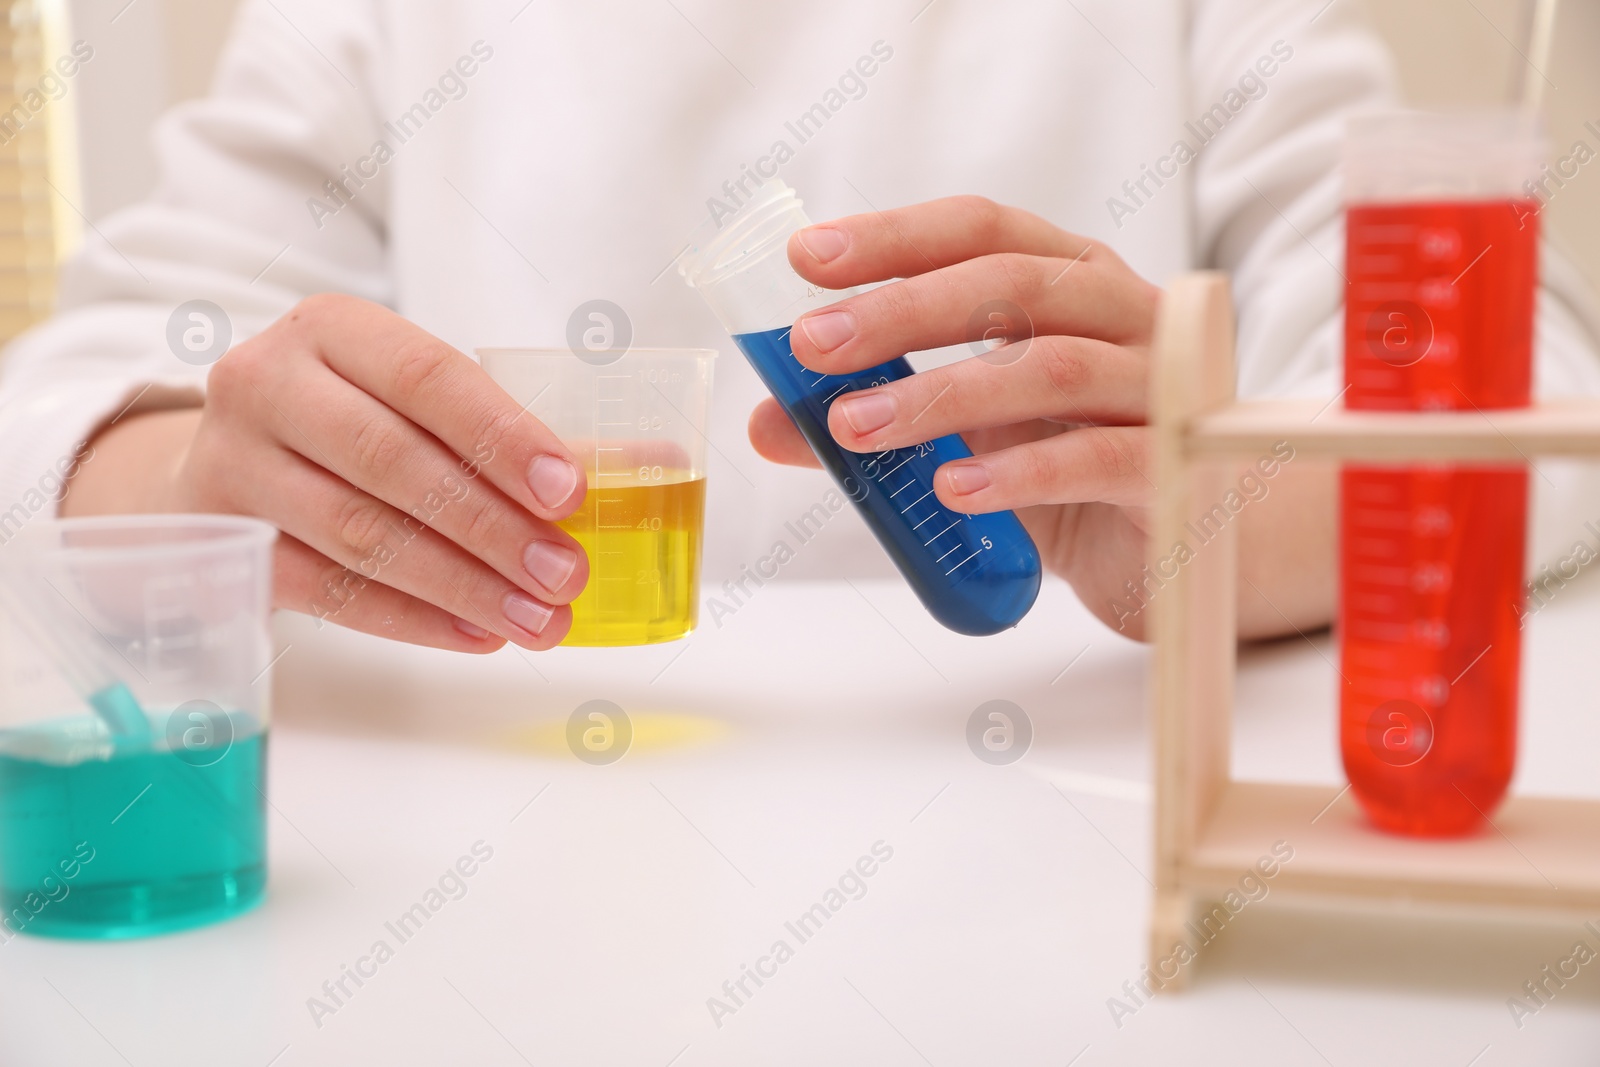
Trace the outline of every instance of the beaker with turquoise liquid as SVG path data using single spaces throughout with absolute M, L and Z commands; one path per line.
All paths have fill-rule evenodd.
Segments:
M 242 913 L 262 901 L 266 885 L 265 768 L 272 653 L 268 624 L 274 528 L 257 520 L 230 516 L 174 515 L 101 517 L 27 523 L 0 542 L 0 944 L 20 934 L 95 939 L 136 937 L 202 925 Z

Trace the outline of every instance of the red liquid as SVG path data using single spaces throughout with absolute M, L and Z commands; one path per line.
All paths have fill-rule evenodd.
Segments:
M 1457 835 L 1477 829 L 1504 796 L 1515 762 L 1527 476 L 1525 467 L 1395 467 L 1348 465 L 1341 474 L 1341 752 L 1353 792 L 1375 825 L 1412 835 Z M 1352 206 L 1347 215 L 1346 403 L 1351 409 L 1466 410 L 1524 406 L 1529 402 L 1538 238 L 1535 202 L 1503 201 Z

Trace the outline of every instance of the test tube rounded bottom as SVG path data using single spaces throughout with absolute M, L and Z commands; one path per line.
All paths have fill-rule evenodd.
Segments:
M 1517 732 L 1521 586 L 1528 481 L 1525 468 L 1387 468 L 1351 466 L 1341 473 L 1341 752 L 1353 794 L 1375 826 L 1413 836 L 1463 835 L 1482 829 L 1507 790 L 1514 769 Z

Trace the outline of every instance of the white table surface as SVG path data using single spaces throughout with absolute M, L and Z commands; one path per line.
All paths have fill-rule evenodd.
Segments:
M 1426 912 L 1375 917 L 1252 906 L 1206 951 L 1189 992 L 1152 1001 L 1116 1026 L 1106 1003 L 1142 966 L 1150 858 L 1145 649 L 1110 634 L 1055 583 L 1018 630 L 995 639 L 969 640 L 941 632 L 898 584 L 769 585 L 722 625 L 670 646 L 466 658 L 393 645 L 283 617 L 270 760 L 271 882 L 267 904 L 235 922 L 155 939 L 102 945 L 20 937 L 0 947 L 0 1063 L 2 1067 L 369 1064 L 906 1065 L 1227 1064 L 1597 1064 L 1600 1047 L 1600 961 L 1518 1029 L 1505 1001 L 1581 936 L 1577 922 L 1505 926 Z M 1600 591 L 1571 589 L 1530 626 L 1520 791 L 1598 795 Z M 1247 652 L 1240 677 L 1235 768 L 1243 776 L 1339 783 L 1326 637 Z M 317 1026 L 306 1002 L 381 938 L 398 945 L 385 928 L 480 839 L 494 855 L 378 972 Z M 627 757 L 607 767 L 582 764 L 564 748 L 566 717 L 589 698 L 612 699 L 632 716 L 638 736 Z M 990 767 L 968 751 L 963 731 L 974 707 L 1002 697 L 1030 713 L 1037 737 L 1020 763 Z M 803 945 L 784 929 L 879 840 L 894 850 L 866 887 Z M 719 1027 L 706 1004 L 781 937 L 795 953 Z

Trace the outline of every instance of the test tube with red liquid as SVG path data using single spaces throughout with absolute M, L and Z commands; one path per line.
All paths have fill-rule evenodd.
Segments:
M 1353 794 L 1375 826 L 1405 835 L 1438 836 L 1470 833 L 1485 823 L 1509 785 L 1515 763 L 1520 653 L 1520 613 L 1528 491 L 1526 466 L 1349 464 L 1340 478 L 1341 752 Z M 1346 238 L 1345 405 L 1357 410 L 1492 412 L 1529 404 L 1538 271 L 1539 205 L 1523 187 L 1544 158 L 1536 122 L 1519 112 L 1450 115 L 1402 113 L 1364 117 L 1351 122 L 1345 157 Z

